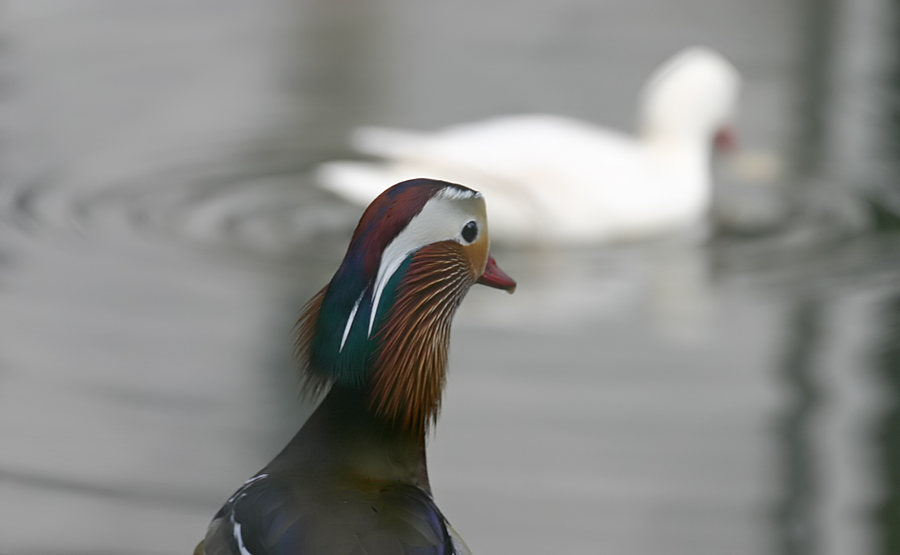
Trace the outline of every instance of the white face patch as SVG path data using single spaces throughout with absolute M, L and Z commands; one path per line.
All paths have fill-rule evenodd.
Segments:
M 372 307 L 367 335 L 371 335 L 382 294 L 388 282 L 409 254 L 429 244 L 447 240 L 455 240 L 465 245 L 469 243 L 461 238 L 461 230 L 469 221 L 475 221 L 479 229 L 486 229 L 484 201 L 481 194 L 452 187 L 447 187 L 432 197 L 406 227 L 387 247 L 383 253 L 374 286 Z

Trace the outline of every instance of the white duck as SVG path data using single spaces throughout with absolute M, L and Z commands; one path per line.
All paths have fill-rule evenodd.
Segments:
M 695 47 L 681 52 L 655 71 L 644 87 L 640 105 L 640 132 L 635 138 L 588 123 L 560 116 L 535 114 L 498 117 L 479 122 L 456 125 L 430 134 L 380 128 L 361 128 L 354 132 L 353 144 L 359 151 L 386 159 L 381 163 L 339 161 L 321 165 L 317 173 L 321 186 L 363 206 L 392 184 L 415 176 L 465 183 L 485 194 L 493 239 L 508 243 L 576 243 L 648 238 L 703 226 L 711 200 L 711 160 L 713 144 L 728 142 L 740 85 L 740 75 L 730 63 L 713 50 Z

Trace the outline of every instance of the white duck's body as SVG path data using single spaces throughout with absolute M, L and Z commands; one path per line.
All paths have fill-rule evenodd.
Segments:
M 642 133 L 635 138 L 570 118 L 541 114 L 498 117 L 479 122 L 452 126 L 432 134 L 364 127 L 355 133 L 354 146 L 362 152 L 386 159 L 384 163 L 334 162 L 321 166 L 318 178 L 324 187 L 354 202 L 365 205 L 387 187 L 400 180 L 423 176 L 470 184 L 486 196 L 493 239 L 509 243 L 575 243 L 647 238 L 698 226 L 703 222 L 711 201 L 711 154 L 714 134 L 730 124 L 738 88 L 738 75 L 728 62 L 707 49 L 688 49 L 663 66 L 649 81 L 642 102 Z

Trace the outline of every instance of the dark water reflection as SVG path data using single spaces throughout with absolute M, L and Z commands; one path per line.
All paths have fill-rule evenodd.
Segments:
M 872 439 L 875 446 L 877 465 L 883 486 L 883 490 L 877 500 L 874 512 L 874 527 L 877 532 L 876 543 L 881 553 L 896 553 L 900 548 L 900 294 L 896 293 L 886 300 L 881 310 L 882 335 L 874 351 L 874 359 L 872 366 L 888 392 L 889 398 L 877 420 L 872 427 Z
M 816 408 L 822 402 L 815 374 L 815 357 L 821 347 L 821 309 L 815 301 L 801 301 L 796 308 L 791 323 L 792 336 L 788 336 L 783 370 L 784 378 L 792 397 L 779 426 L 782 445 L 782 490 L 784 497 L 775 514 L 782 546 L 779 552 L 787 554 L 805 554 L 818 553 L 814 514 L 819 474 L 811 438 Z
M 630 128 L 636 87 L 654 66 L 680 47 L 701 42 L 725 52 L 746 76 L 741 142 L 780 154 L 788 172 L 764 186 L 722 174 L 721 206 L 773 207 L 794 217 L 758 237 L 723 237 L 701 247 L 658 244 L 543 252 L 500 250 L 496 257 L 521 283 L 515 297 L 474 290 L 456 321 L 447 403 L 429 452 L 438 502 L 477 553 L 896 554 L 900 549 L 900 237 L 862 230 L 861 185 L 883 199 L 896 192 L 896 118 L 873 126 L 873 114 L 894 114 L 898 96 L 891 35 L 881 24 L 888 2 L 667 0 L 591 3 L 580 0 L 535 4 L 266 0 L 256 1 L 9 2 L 0 46 L 0 523 L 0 554 L 188 554 L 222 499 L 274 454 L 311 410 L 296 401 L 289 333 L 298 310 L 335 268 L 359 210 L 316 190 L 308 173 L 319 161 L 349 156 L 345 134 L 360 123 L 426 128 L 502 113 L 541 109 Z

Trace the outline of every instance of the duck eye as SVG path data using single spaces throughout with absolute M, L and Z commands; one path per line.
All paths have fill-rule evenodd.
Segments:
M 462 238 L 468 243 L 472 243 L 476 238 L 478 234 L 478 227 L 475 221 L 470 221 L 466 223 L 461 232 Z

